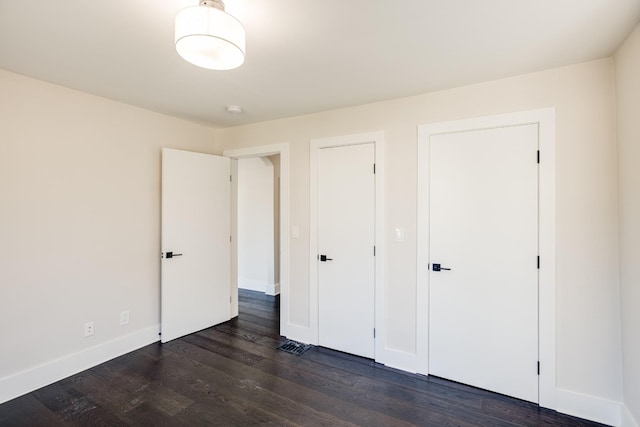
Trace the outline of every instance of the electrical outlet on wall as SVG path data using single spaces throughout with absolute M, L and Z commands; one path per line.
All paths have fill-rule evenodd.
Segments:
M 95 334 L 94 323 L 93 321 L 89 321 L 91 322 L 86 322 L 84 328 L 85 333 L 85 337 L 93 336 Z
M 129 310 L 125 310 L 120 313 L 120 325 L 125 325 L 129 324 L 130 315 L 130 311 Z

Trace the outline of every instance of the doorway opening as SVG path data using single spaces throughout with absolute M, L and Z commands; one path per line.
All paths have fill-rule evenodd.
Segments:
M 238 319 L 241 327 L 247 328 L 248 332 L 263 335 L 273 334 L 273 330 L 279 331 L 280 321 L 280 205 L 279 201 L 280 191 L 280 154 L 269 156 L 241 158 L 237 161 L 237 256 Z
M 295 334 L 295 328 L 289 321 L 289 169 L 289 144 L 278 144 L 223 151 L 223 155 L 232 159 L 231 214 L 232 221 L 231 228 L 231 278 L 232 316 L 239 316 L 239 298 L 251 308 L 251 298 L 271 299 L 278 314 L 270 319 L 278 322 L 280 335 L 288 337 Z M 255 175 L 265 181 L 255 185 Z M 258 190 L 264 185 L 267 187 L 266 195 Z M 260 237 L 252 232 L 257 226 Z
M 255 291 L 274 296 L 280 294 L 280 286 L 279 282 L 280 274 L 280 213 L 279 209 L 280 177 L 280 155 L 246 158 L 238 160 L 237 184 L 238 188 L 237 207 L 237 249 L 238 288 Z

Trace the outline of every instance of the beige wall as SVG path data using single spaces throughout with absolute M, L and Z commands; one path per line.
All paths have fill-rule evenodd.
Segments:
M 309 139 L 381 130 L 385 132 L 386 274 L 386 346 L 411 354 L 415 352 L 416 312 L 416 176 L 417 128 L 420 124 L 548 107 L 557 107 L 557 374 L 558 388 L 611 401 L 622 401 L 622 382 L 618 272 L 618 221 L 615 99 L 613 61 L 605 59 L 558 69 L 402 99 L 217 131 L 93 96 L 0 71 L 0 343 L 10 343 L 12 350 L 0 352 L 0 378 L 122 336 L 127 333 L 159 324 L 160 146 L 214 153 L 227 149 L 289 142 L 291 161 L 291 225 L 300 226 L 300 239 L 291 239 L 290 320 L 297 325 L 309 326 Z M 638 303 L 624 301 L 625 348 L 628 403 L 637 402 L 638 342 L 630 325 L 637 325 Z M 633 231 L 636 224 L 624 218 L 637 217 L 637 199 L 628 184 L 639 177 L 630 163 L 631 150 L 620 172 L 623 230 Z M 638 242 L 622 238 L 624 294 L 637 300 L 637 269 L 632 260 Z M 620 98 L 622 138 L 624 127 L 632 128 L 620 151 L 636 149 L 628 141 L 639 135 L 632 116 L 637 100 Z M 622 49 L 617 58 L 621 85 L 637 70 L 638 58 Z M 83 338 L 83 324 L 90 319 L 96 321 L 96 337 Z M 119 312 L 131 309 L 131 324 L 127 327 L 118 326 Z M 391 230 L 404 227 L 405 242 L 394 242 Z
M 160 214 L 160 147 L 180 148 L 209 153 L 219 152 L 215 139 L 215 130 L 0 70 L 0 344 L 0 378 L 120 338 L 124 335 L 159 325 Z M 95 337 L 84 338 L 83 324 L 92 319 L 95 323 Z M 120 311 L 130 309 L 130 325 L 119 326 Z
M 640 421 L 640 25 L 634 31 L 615 55 L 616 80 L 617 88 L 619 187 L 620 255 L 620 270 L 622 314 L 624 392 L 625 405 L 638 424 Z
M 288 142 L 291 149 L 291 226 L 300 226 L 300 238 L 291 240 L 291 323 L 309 326 L 309 139 L 384 130 L 386 179 L 385 189 L 387 258 L 386 263 L 386 346 L 408 353 L 415 353 L 416 315 L 416 232 L 417 126 L 421 124 L 547 107 L 557 107 L 557 377 L 559 388 L 613 401 L 621 401 L 621 378 L 618 270 L 616 138 L 614 75 L 611 59 L 597 61 L 486 83 L 396 100 L 257 124 L 219 130 L 219 137 L 225 149 Z M 394 242 L 392 232 L 395 227 L 405 227 L 405 242 Z

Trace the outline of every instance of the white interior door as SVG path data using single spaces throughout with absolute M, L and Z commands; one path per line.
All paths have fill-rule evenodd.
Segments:
M 230 158 L 164 148 L 162 152 L 162 249 L 163 255 L 161 265 L 161 341 L 166 342 L 228 320 L 231 316 L 230 287 Z
M 534 402 L 538 402 L 538 273 L 537 266 L 538 244 L 538 165 L 536 159 L 538 147 L 538 129 L 536 124 L 438 135 L 430 138 L 430 219 L 429 374 L 438 376 Z
M 375 267 L 374 258 L 375 206 L 374 143 L 320 149 L 318 157 L 318 255 L 319 345 L 368 358 L 374 358 L 374 339 Z

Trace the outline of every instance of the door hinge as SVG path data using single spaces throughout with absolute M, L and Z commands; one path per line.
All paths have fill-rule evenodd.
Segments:
M 537 269 L 540 269 L 540 256 L 537 256 Z
M 373 255 L 376 256 L 376 248 L 374 245 L 373 250 Z
M 374 162 L 373 167 L 373 172 L 375 175 L 376 171 L 376 166 Z
M 539 165 L 540 161 L 540 152 L 538 149 L 537 154 L 537 162 Z
M 230 242 L 232 242 L 232 237 L 230 234 Z
M 374 327 L 373 332 L 373 338 L 377 337 L 376 336 L 376 330 Z
M 232 182 L 232 175 L 230 175 L 230 182 Z
M 540 375 L 540 363 L 538 360 L 537 365 L 537 374 Z

